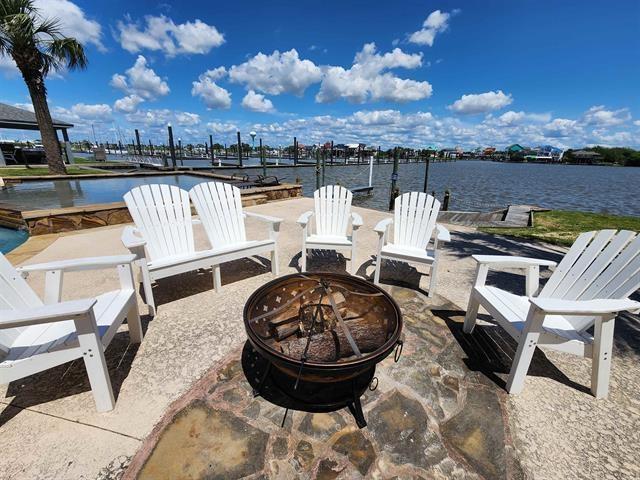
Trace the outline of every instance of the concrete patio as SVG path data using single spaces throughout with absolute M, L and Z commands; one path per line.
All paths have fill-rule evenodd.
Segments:
M 178 478 L 187 474 L 168 470 L 195 453 L 186 449 L 168 463 L 164 453 L 183 445 L 184 425 L 175 420 L 193 414 L 197 424 L 220 428 L 220 412 L 247 424 L 261 441 L 252 451 L 258 465 L 234 471 L 256 478 L 600 478 L 639 478 L 640 433 L 636 425 L 640 409 L 640 326 L 630 315 L 617 321 L 610 393 L 607 400 L 597 400 L 589 394 L 590 361 L 554 352 L 536 354 L 522 395 L 509 396 L 502 390 L 515 345 L 500 329 L 487 323 L 466 337 L 459 327 L 470 290 L 475 266 L 469 255 L 502 253 L 556 259 L 563 253 L 547 246 L 482 234 L 470 228 L 452 226 L 452 242 L 444 247 L 437 297 L 429 300 L 424 293 L 429 280 L 407 265 L 384 263 L 381 278 L 404 310 L 410 347 L 397 365 L 389 358 L 380 369 L 380 388 L 364 401 L 371 427 L 359 434 L 348 415 L 340 413 L 318 417 L 296 412 L 282 431 L 279 426 L 283 411 L 252 402 L 237 364 L 245 337 L 241 314 L 245 301 L 256 288 L 273 278 L 267 261 L 242 260 L 222 265 L 223 292 L 214 293 L 211 272 L 195 272 L 159 281 L 155 289 L 158 313 L 154 318 L 142 317 L 146 336 L 140 346 L 129 345 L 126 324 L 106 352 L 117 401 L 114 411 L 96 414 L 83 363 L 77 361 L 1 387 L 0 432 L 4 444 L 0 465 L 1 478 L 119 478 L 123 476 L 146 478 Z M 29 263 L 126 252 L 120 241 L 121 225 L 43 239 L 33 238 L 8 257 L 15 263 Z M 301 242 L 301 229 L 295 222 L 301 212 L 311 209 L 312 199 L 303 198 L 250 207 L 251 211 L 284 218 L 279 241 L 281 274 L 297 272 Z M 89 296 L 117 286 L 116 271 L 74 273 L 65 278 L 64 299 Z M 371 278 L 377 237 L 372 227 L 388 213 L 356 208 L 365 221 L 358 238 L 358 275 Z M 310 257 L 309 270 L 344 270 L 345 260 L 339 254 Z M 490 275 L 490 281 L 523 293 L 525 282 L 511 271 Z M 404 414 L 412 417 L 392 435 L 383 433 L 392 423 L 377 422 L 376 418 L 396 418 Z M 413 431 L 424 455 L 409 454 L 402 445 Z M 249 237 L 264 236 L 263 225 L 247 221 Z M 28 282 L 42 293 L 43 276 L 31 275 Z M 197 477 L 216 473 L 195 467 L 188 471 Z M 204 233 L 198 230 L 197 243 L 206 247 Z M 229 420 L 226 428 L 233 433 L 238 425 Z M 211 447 L 212 443 L 203 437 L 201 445 Z M 142 314 L 147 311 L 139 299 Z

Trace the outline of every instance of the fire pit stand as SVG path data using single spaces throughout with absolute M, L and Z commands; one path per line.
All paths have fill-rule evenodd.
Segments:
M 360 428 L 367 426 L 360 399 L 367 389 L 376 390 L 375 366 L 396 349 L 396 362 L 401 352 L 402 315 L 395 301 L 382 289 L 362 279 L 348 275 L 331 273 L 304 273 L 284 276 L 262 286 L 247 301 L 244 311 L 244 321 L 248 339 L 241 354 L 243 371 L 255 394 L 286 409 L 283 425 L 289 409 L 311 412 L 329 412 L 348 407 Z
M 287 410 L 296 410 L 317 413 L 323 413 L 335 411 L 347 407 L 355 419 L 359 429 L 367 426 L 360 399 L 367 389 L 374 391 L 377 385 L 375 366 L 351 379 L 332 383 L 330 387 L 325 384 L 300 380 L 294 390 L 296 379 L 272 367 L 271 363 L 257 352 L 247 340 L 242 353 L 242 367 L 247 380 L 254 390 L 254 396 L 261 396 L 266 400 Z M 286 419 L 286 411 L 282 422 L 283 426 Z

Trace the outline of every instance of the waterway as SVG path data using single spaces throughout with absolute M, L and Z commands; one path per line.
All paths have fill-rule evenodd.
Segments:
M 451 192 L 450 210 L 489 211 L 503 208 L 511 204 L 527 204 L 553 209 L 574 210 L 630 216 L 640 216 L 640 168 L 623 167 L 504 163 L 480 161 L 430 162 L 427 189 L 441 199 L 446 189 Z M 177 184 L 187 190 L 204 179 L 192 176 L 163 176 L 100 180 L 84 179 L 65 181 L 27 182 L 0 191 L 0 201 L 37 209 L 121 201 L 125 192 L 141 183 L 162 183 Z M 373 195 L 355 195 L 354 204 L 368 208 L 387 210 L 389 203 L 390 187 L 393 165 L 389 163 L 373 165 Z M 348 188 L 367 185 L 370 170 L 367 165 L 327 165 L 324 172 L 324 184 L 340 184 Z M 312 196 L 316 186 L 316 170 L 314 166 L 268 168 L 267 173 L 276 176 L 283 182 L 301 182 L 304 196 Z M 423 191 L 426 163 L 399 164 L 398 183 L 401 192 Z M 0 228 L 0 251 L 6 252 L 24 240 L 24 236 Z M 225 169 L 219 173 L 240 173 L 255 175 L 263 170 L 262 169 Z M 209 163 L 203 160 L 186 160 L 185 165 L 205 167 Z M 247 164 L 256 163 L 256 159 L 251 159 Z

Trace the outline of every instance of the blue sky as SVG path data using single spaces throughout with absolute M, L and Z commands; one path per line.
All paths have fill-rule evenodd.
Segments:
M 233 141 L 236 129 L 246 135 L 253 129 L 270 145 L 288 144 L 296 134 L 302 143 L 359 141 L 373 145 L 503 146 L 516 142 L 529 145 L 550 144 L 568 148 L 594 144 L 640 147 L 640 36 L 640 1 L 601 2 L 597 1 L 419 1 L 373 2 L 369 1 L 277 2 L 98 2 L 59 0 L 36 0 L 44 16 L 61 16 L 66 32 L 84 42 L 91 62 L 86 72 L 60 72 L 48 81 L 50 105 L 54 116 L 73 122 L 72 139 L 92 138 L 92 123 L 100 141 L 132 137 L 134 128 L 155 142 L 165 141 L 166 123 L 171 123 L 184 141 L 203 141 L 211 134 L 221 143 Z M 21 106 L 30 103 L 26 89 L 10 60 L 0 58 L 0 101 Z M 25 134 L 0 130 L 1 137 L 10 138 Z

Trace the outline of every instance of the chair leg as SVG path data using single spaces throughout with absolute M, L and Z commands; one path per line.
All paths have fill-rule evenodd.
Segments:
M 479 302 L 472 291 L 470 296 L 464 321 L 463 332 L 469 334 L 473 332 L 476 323 L 479 306 Z
M 436 290 L 437 281 L 438 273 L 438 262 L 436 259 L 431 265 L 430 272 L 430 280 L 428 294 L 429 299 L 435 296 Z
M 279 258 L 278 255 L 277 248 L 273 248 L 275 249 L 271 252 L 271 258 L 272 274 L 276 276 L 280 275 L 279 274 L 279 266 L 278 262 Z
M 374 275 L 374 284 L 379 285 L 380 274 L 382 258 L 381 255 L 377 255 L 376 263 Z
M 143 336 L 143 332 L 136 298 L 134 295 L 131 301 L 131 305 L 127 314 L 127 324 L 128 322 L 130 341 L 133 343 L 141 343 Z
M 214 288 L 217 294 L 221 291 L 222 284 L 221 282 L 220 265 L 218 264 L 219 265 L 214 265 L 212 266 L 213 274 L 213 278 Z
M 352 275 L 355 275 L 357 271 L 356 266 L 356 253 L 355 244 L 353 244 L 351 248 L 351 252 L 350 267 L 349 273 Z
M 154 316 L 156 313 L 156 309 L 155 302 L 152 289 L 152 285 L 150 273 L 148 267 L 145 262 L 140 264 L 141 270 L 142 280 L 145 297 L 145 302 L 149 308 L 149 315 Z
M 507 392 L 513 394 L 517 394 L 521 392 L 524 386 L 524 382 L 534 353 L 538 342 L 544 318 L 544 314 L 532 306 L 529 311 L 527 318 L 525 327 L 522 332 L 520 337 L 518 347 L 513 362 L 506 387 Z
M 104 349 L 99 336 L 94 315 L 91 311 L 88 316 L 81 317 L 74 319 L 78 340 L 91 387 L 95 402 L 97 411 L 102 412 L 108 411 L 113 409 L 115 405 L 115 400 L 104 353 Z
M 104 412 L 112 410 L 115 406 L 115 400 L 103 350 L 100 344 L 100 351 L 95 353 L 91 358 L 85 354 L 84 361 L 95 402 L 96 408 L 98 412 Z
M 608 319 L 596 318 L 594 329 L 594 338 L 592 360 L 591 392 L 597 398 L 606 398 L 608 394 L 610 375 L 615 318 Z
M 301 253 L 301 259 L 300 264 L 301 268 L 301 272 L 305 272 L 307 268 L 307 250 L 304 244 Z

